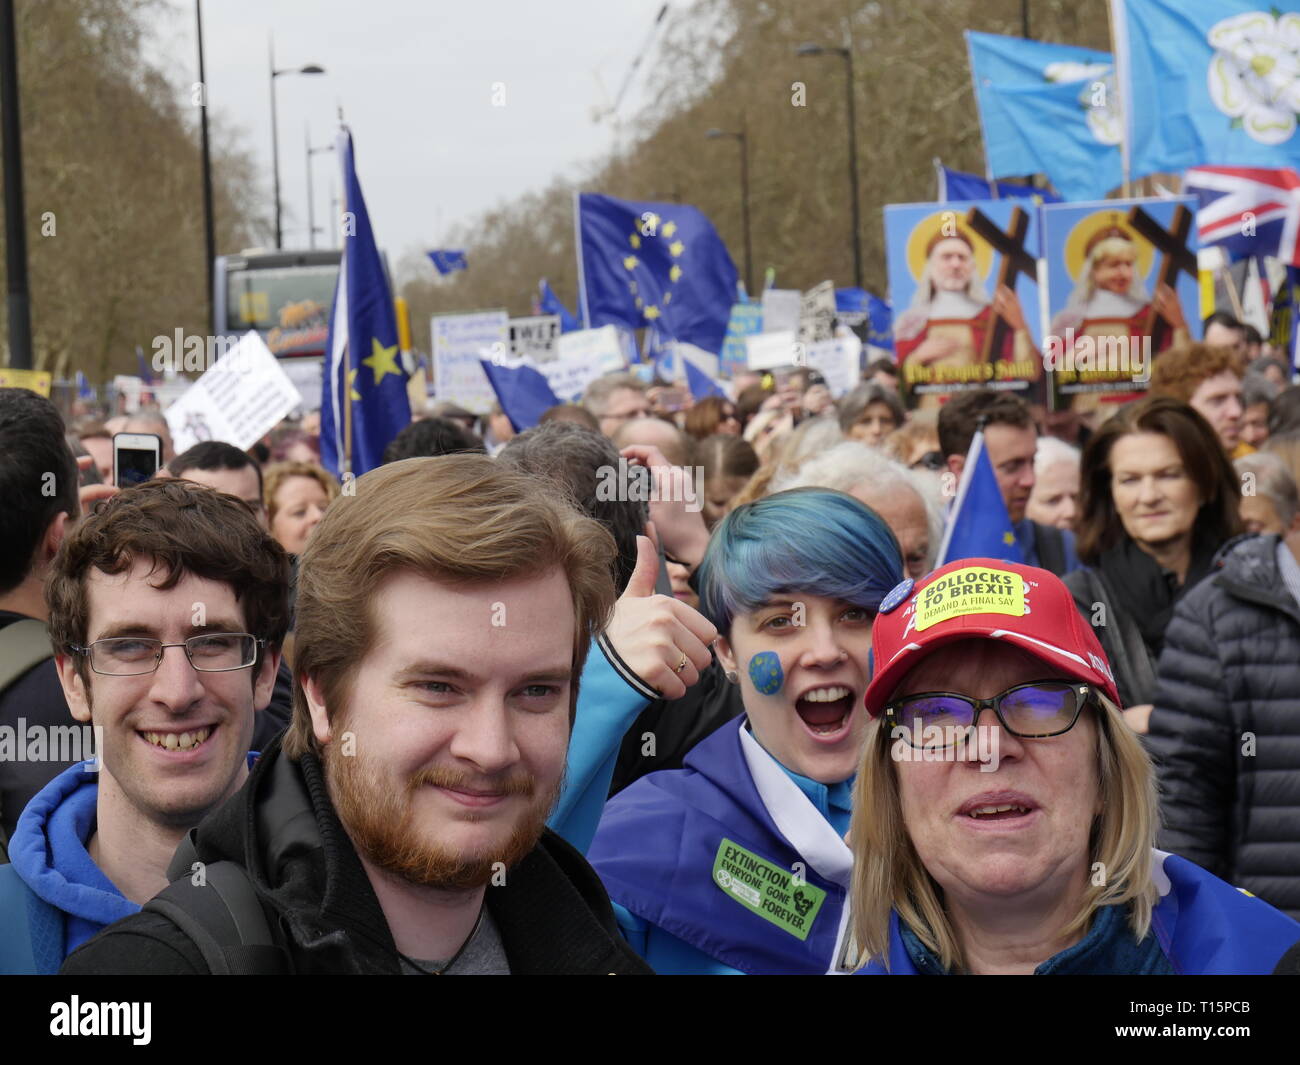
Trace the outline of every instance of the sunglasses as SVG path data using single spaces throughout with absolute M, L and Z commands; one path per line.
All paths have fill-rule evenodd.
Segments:
M 962 694 L 946 692 L 920 693 L 903 697 L 886 705 L 883 713 L 889 727 L 887 735 L 900 726 L 906 730 L 905 737 L 910 746 L 920 749 L 946 748 L 956 744 L 958 734 L 975 725 L 984 709 L 991 709 L 1008 734 L 1021 738 L 1047 738 L 1063 734 L 1073 728 L 1086 705 L 1100 706 L 1099 696 L 1093 687 L 1085 683 L 1045 680 L 1017 685 L 988 699 L 976 699 Z

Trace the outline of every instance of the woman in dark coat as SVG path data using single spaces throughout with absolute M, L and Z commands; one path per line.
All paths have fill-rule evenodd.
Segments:
M 1208 573 L 1218 548 L 1241 531 L 1239 481 L 1213 429 L 1192 407 L 1168 397 L 1148 397 L 1126 406 L 1100 427 L 1082 456 L 1082 517 L 1077 528 L 1077 547 L 1085 567 L 1065 578 L 1082 616 L 1094 627 L 1113 667 L 1128 721 L 1138 732 L 1145 732 L 1156 688 L 1156 664 L 1176 602 Z

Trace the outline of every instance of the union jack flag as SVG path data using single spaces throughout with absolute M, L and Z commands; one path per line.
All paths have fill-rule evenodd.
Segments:
M 1188 168 L 1185 175 L 1184 192 L 1198 197 L 1197 228 L 1201 247 L 1220 246 L 1233 260 L 1256 256 L 1271 256 L 1300 267 L 1300 175 L 1293 169 L 1271 169 L 1248 167 L 1206 167 Z

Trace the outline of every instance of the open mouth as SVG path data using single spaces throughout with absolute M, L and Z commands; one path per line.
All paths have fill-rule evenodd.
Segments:
M 982 806 L 967 812 L 967 816 L 971 818 L 985 821 L 1008 820 L 1024 816 L 1032 812 L 1030 807 L 1010 804 Z
M 853 690 L 843 685 L 830 685 L 809 690 L 797 699 L 795 704 L 796 712 L 809 733 L 819 740 L 834 740 L 840 738 L 847 729 L 856 702 Z
M 160 731 L 146 730 L 137 732 L 148 744 L 170 751 L 193 751 L 207 742 L 218 726 L 207 726 L 180 731 Z
M 1037 815 L 1039 808 L 1035 801 L 1024 793 L 1004 792 L 973 796 L 957 810 L 958 816 L 972 824 L 988 825 L 1005 824 L 1010 827 L 1020 824 L 1026 824 Z

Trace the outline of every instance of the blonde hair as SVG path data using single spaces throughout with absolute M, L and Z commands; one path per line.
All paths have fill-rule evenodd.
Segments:
M 774 491 L 773 482 L 795 475 L 804 463 L 814 458 L 845 439 L 836 417 L 824 414 L 807 419 L 781 439 L 774 440 L 764 462 L 732 500 L 732 508 L 764 497 Z
M 303 477 L 314 480 L 321 486 L 327 497 L 327 501 L 332 502 L 339 494 L 339 484 L 330 473 L 322 467 L 313 463 L 286 461 L 271 465 L 264 473 L 263 497 L 266 505 L 268 526 L 274 522 L 279 509 L 275 497 L 283 483 L 292 477 Z
M 353 676 L 372 646 L 380 627 L 371 604 L 381 584 L 396 572 L 411 572 L 450 584 L 486 584 L 541 575 L 559 567 L 567 578 L 575 613 L 570 716 L 576 707 L 578 681 L 592 640 L 605 627 L 615 602 L 613 578 L 614 540 L 605 527 L 559 499 L 549 482 L 474 453 L 409 459 L 385 465 L 357 479 L 355 495 L 344 495 L 328 510 L 302 555 L 297 584 L 294 712 L 283 742 L 285 753 L 295 759 L 307 751 L 320 752 L 300 678 L 314 678 L 333 722 L 347 709 Z
M 890 970 L 894 961 L 888 957 L 891 910 L 935 955 L 948 973 L 964 967 L 963 954 L 942 902 L 942 890 L 925 868 L 910 839 L 902 815 L 891 741 L 882 716 L 872 721 L 866 731 L 863 761 L 855 783 L 849 842 L 854 858 L 850 936 L 862 963 L 875 956 Z M 1098 782 L 1101 810 L 1092 827 L 1089 860 L 1092 871 L 1102 871 L 1102 884 L 1096 885 L 1094 875 L 1073 918 L 1061 932 L 1065 936 L 1086 930 L 1098 907 L 1129 903 L 1129 922 L 1137 941 L 1146 937 L 1158 894 L 1150 869 L 1159 812 L 1151 760 L 1115 705 L 1103 696 L 1097 715 Z

